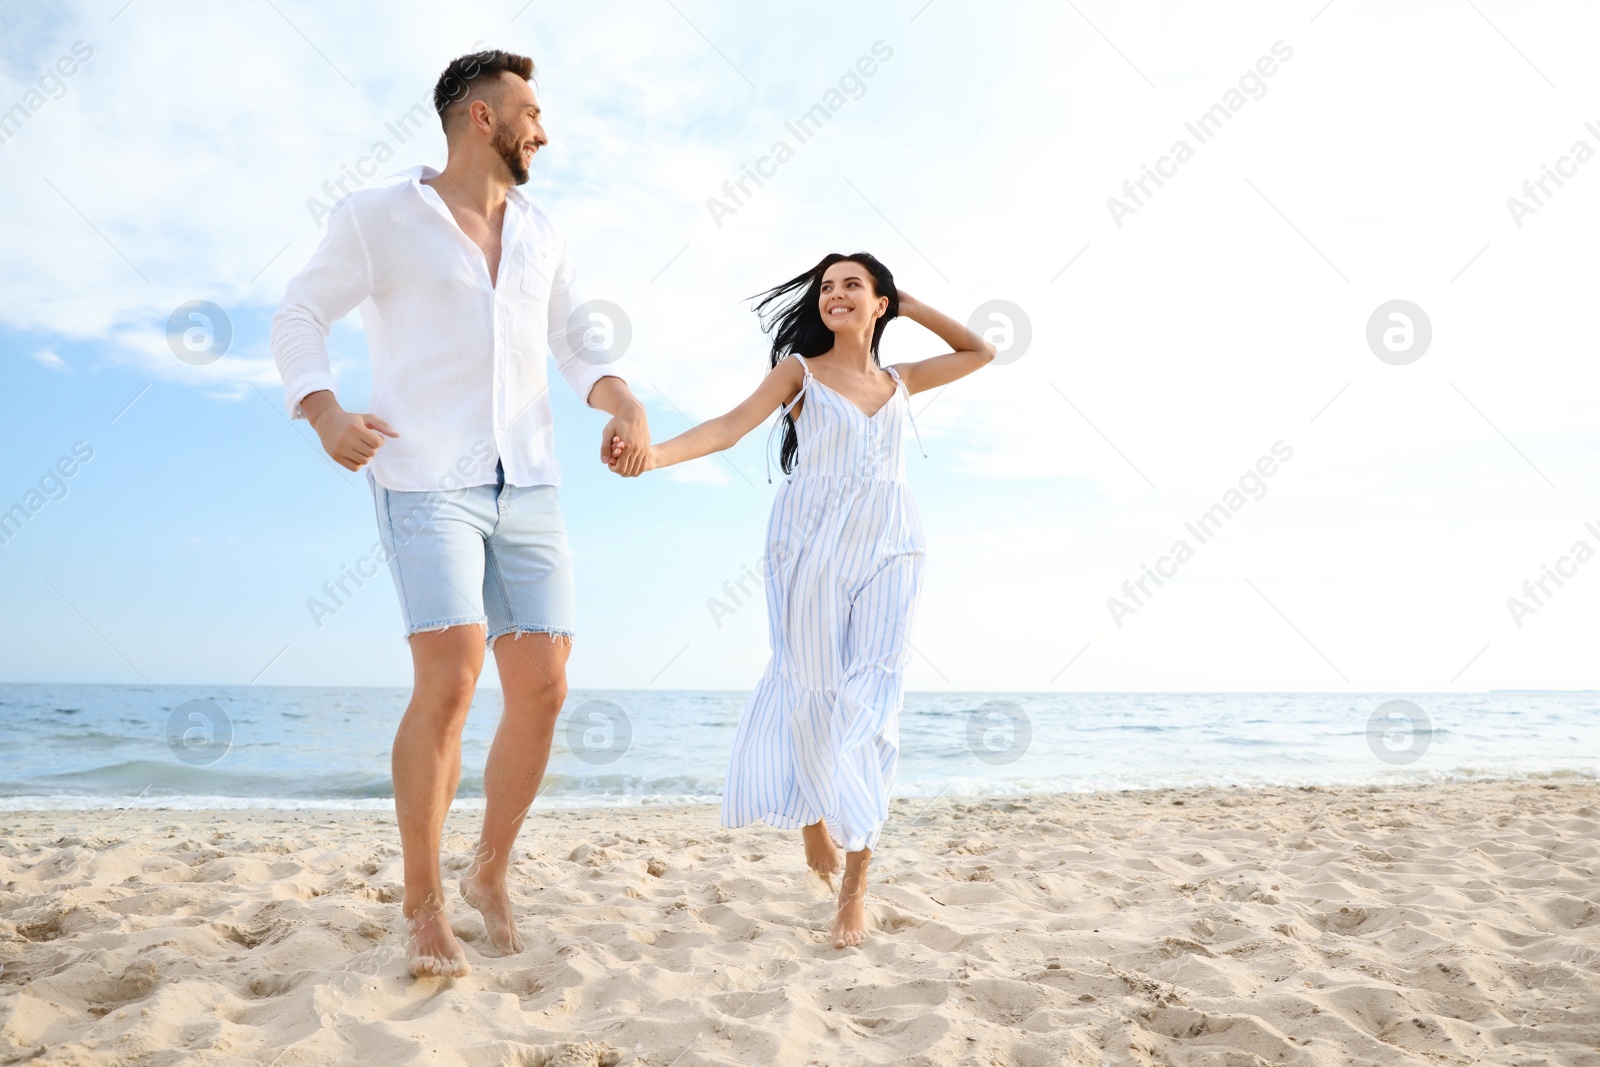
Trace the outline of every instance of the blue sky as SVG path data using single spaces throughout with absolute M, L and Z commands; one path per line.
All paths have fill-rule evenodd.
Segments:
M 1017 359 L 916 402 L 929 455 L 908 460 L 933 552 L 909 682 L 917 689 L 1177 689 L 1418 690 L 1593 686 L 1600 562 L 1560 564 L 1582 540 L 1600 550 L 1594 419 L 1593 256 L 1600 163 L 1560 163 L 1581 139 L 1600 150 L 1593 67 L 1581 50 L 1598 16 L 1580 5 L 1236 4 L 1223 11 L 1178 5 L 892 3 L 835 11 L 698 3 L 384 5 L 9 4 L 0 18 L 0 108 L 25 108 L 0 146 L 7 298 L 0 306 L 0 509 L 21 501 L 80 440 L 94 453 L 0 550 L 0 680 L 406 684 L 410 675 L 393 590 L 382 573 L 318 628 L 305 604 L 376 540 L 366 484 L 322 458 L 306 425 L 286 422 L 265 336 L 278 295 L 321 236 L 306 203 L 383 141 L 396 154 L 383 173 L 444 156 L 436 126 L 400 144 L 388 127 L 426 96 L 446 60 L 483 42 L 532 54 L 552 139 L 527 188 L 567 233 L 589 292 L 627 308 L 635 338 L 622 364 L 663 437 L 732 406 L 760 379 L 766 345 L 742 299 L 835 250 L 873 250 L 911 291 L 962 318 L 998 298 L 1025 310 L 1032 340 Z M 624 483 L 593 462 L 601 419 L 556 383 L 557 442 L 581 598 L 575 685 L 747 688 L 765 664 L 765 610 L 748 604 L 716 625 L 706 602 L 760 559 L 768 502 L 759 432 L 723 458 Z M 1134 605 L 1126 592 L 1280 440 L 1294 452 L 1216 535 Z M 224 307 L 235 335 L 227 355 L 205 368 L 179 362 L 162 334 L 173 308 L 199 298 Z M 828 124 L 729 216 L 707 207 L 811 107 L 835 101 Z M 1367 347 L 1368 318 L 1395 298 L 1424 308 L 1434 340 L 1416 363 L 1391 366 Z M 346 406 L 366 397 L 365 340 L 353 315 L 330 340 Z M 1507 203 L 1549 166 L 1568 173 L 1518 225 Z M 887 362 L 934 353 L 936 341 L 901 323 L 886 338 Z M 1571 571 L 1519 620 L 1507 606 L 1550 565 Z M 1239 105 L 1203 144 L 1186 126 L 1237 90 Z M 868 77 L 846 77 L 875 47 L 888 54 Z M 1169 176 L 1131 196 L 1147 165 Z M 1163 164 L 1181 139 L 1193 155 Z

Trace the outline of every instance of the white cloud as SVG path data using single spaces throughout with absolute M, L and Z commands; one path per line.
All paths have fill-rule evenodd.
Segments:
M 31 352 L 30 357 L 41 364 L 51 369 L 71 374 L 72 369 L 58 354 L 48 348 L 41 348 Z

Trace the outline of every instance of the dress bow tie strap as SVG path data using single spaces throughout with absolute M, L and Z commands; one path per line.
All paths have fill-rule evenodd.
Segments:
M 767 481 L 772 484 L 771 463 L 772 439 L 777 430 L 784 422 L 785 418 L 796 404 L 804 397 L 812 377 L 811 373 L 805 365 L 803 357 L 794 357 L 800 358 L 804 377 L 801 388 L 791 400 L 780 408 L 778 415 L 769 431 L 766 448 Z
M 888 372 L 896 379 L 897 388 L 904 390 L 906 398 L 906 415 L 911 424 L 920 450 L 925 459 L 928 455 L 920 436 L 920 431 L 916 424 L 911 404 L 909 390 L 905 386 L 898 373 L 891 367 Z

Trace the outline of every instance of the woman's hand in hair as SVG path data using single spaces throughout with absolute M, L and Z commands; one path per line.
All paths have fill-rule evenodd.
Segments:
M 900 316 L 927 328 L 952 348 L 952 352 L 895 366 L 910 394 L 942 386 L 966 376 L 991 362 L 997 353 L 995 347 L 964 324 L 897 289 L 900 301 Z

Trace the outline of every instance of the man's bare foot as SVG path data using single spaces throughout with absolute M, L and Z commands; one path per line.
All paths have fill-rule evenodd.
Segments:
M 512 906 L 503 882 L 493 882 L 470 871 L 460 879 L 459 892 L 465 902 L 477 910 L 483 918 L 490 943 L 500 954 L 507 955 L 522 952 L 524 945 L 516 928 Z
M 806 826 L 802 829 L 807 865 L 814 872 L 832 884 L 831 879 L 840 869 L 839 852 L 829 836 L 825 823 L 820 820 L 816 823 Z
M 467 976 L 471 969 L 464 952 L 454 935 L 442 906 L 431 906 L 438 899 L 430 896 L 430 904 L 415 909 L 407 918 L 407 931 L 406 943 L 408 972 L 414 977 L 434 976 L 451 978 Z
M 868 939 L 868 919 L 865 907 L 868 864 L 870 860 L 870 850 L 864 849 L 847 854 L 846 872 L 840 890 L 836 914 L 832 926 L 832 943 L 834 948 L 841 949 L 859 945 Z

